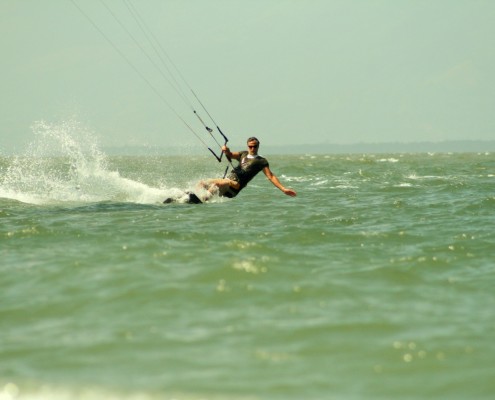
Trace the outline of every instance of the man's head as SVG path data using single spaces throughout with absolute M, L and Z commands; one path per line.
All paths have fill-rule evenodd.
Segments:
M 255 137 L 250 137 L 249 139 L 248 137 L 247 143 L 249 154 L 254 155 L 256 155 L 259 147 L 259 140 Z

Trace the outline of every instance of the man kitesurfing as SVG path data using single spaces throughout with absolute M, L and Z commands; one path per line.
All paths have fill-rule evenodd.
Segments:
M 233 198 L 262 170 L 270 182 L 288 196 L 294 197 L 297 195 L 295 191 L 289 188 L 284 187 L 276 176 L 270 169 L 267 159 L 259 155 L 258 152 L 260 141 L 255 137 L 250 137 L 247 141 L 248 150 L 240 152 L 232 152 L 226 145 L 222 146 L 222 150 L 228 159 L 234 159 L 239 161 L 239 165 L 233 169 L 226 178 L 212 179 L 200 182 L 200 186 L 207 190 L 207 195 L 202 199 L 205 201 L 209 200 L 213 195 L 217 194 L 224 197 Z
M 210 151 L 217 161 L 221 163 L 224 153 L 230 165 L 231 171 L 227 176 L 228 166 L 225 172 L 224 177 L 202 181 L 198 184 L 198 194 L 187 192 L 179 198 L 166 198 L 163 203 L 181 202 L 190 203 L 202 203 L 210 200 L 217 195 L 223 197 L 233 198 L 262 170 L 273 185 L 289 196 L 294 197 L 297 193 L 292 189 L 286 188 L 272 172 L 266 159 L 258 154 L 260 141 L 254 137 L 247 139 L 248 151 L 231 152 L 227 145 L 228 139 L 208 111 L 163 47 L 144 19 L 130 0 L 123 0 L 130 17 L 135 23 L 135 29 L 131 29 L 107 3 L 101 2 L 103 6 L 142 53 L 158 73 L 157 77 L 162 77 L 171 87 L 204 127 L 210 137 L 222 149 L 219 155 L 210 147 L 205 138 L 198 133 L 189 122 L 168 100 L 151 77 L 145 74 L 143 69 L 133 62 L 125 48 L 119 46 L 91 16 L 82 5 L 75 0 L 71 0 L 75 7 L 90 23 L 141 79 L 176 116 L 193 135 Z M 195 108 L 198 103 L 217 128 L 218 134 L 222 137 L 215 137 L 213 129 L 209 128 Z M 145 43 L 141 43 L 138 39 L 138 31 L 144 35 Z M 231 159 L 237 160 L 240 164 L 234 168 Z M 223 139 L 223 146 L 217 139 Z
M 197 204 L 209 201 L 216 195 L 222 197 L 233 198 L 262 170 L 270 182 L 288 196 L 294 197 L 298 194 L 292 189 L 285 187 L 271 170 L 267 159 L 259 155 L 258 152 L 260 141 L 255 137 L 250 137 L 247 141 L 248 151 L 232 152 L 226 145 L 222 146 L 222 151 L 226 156 L 230 160 L 234 159 L 239 161 L 239 165 L 233 168 L 227 177 L 210 179 L 198 183 L 198 192 L 200 195 L 190 192 L 186 192 L 187 197 L 169 198 L 165 199 L 164 203 L 183 202 L 193 204 Z

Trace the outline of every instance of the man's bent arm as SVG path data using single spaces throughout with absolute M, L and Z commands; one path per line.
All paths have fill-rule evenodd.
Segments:
M 240 152 L 231 152 L 229 148 L 226 146 L 222 146 L 222 150 L 229 159 L 234 159 L 238 160 L 240 157 Z

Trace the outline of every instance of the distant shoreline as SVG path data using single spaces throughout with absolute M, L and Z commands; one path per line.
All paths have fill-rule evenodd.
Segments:
M 427 142 L 396 142 L 374 143 L 334 144 L 329 143 L 288 145 L 262 145 L 261 154 L 268 155 L 291 155 L 320 154 L 380 154 L 403 153 L 488 153 L 495 152 L 495 140 L 484 141 L 476 140 L 459 140 L 457 141 Z M 99 146 L 103 153 L 112 156 L 126 155 L 131 156 L 198 156 L 211 154 L 205 148 L 197 145 L 181 146 L 153 146 L 149 145 L 139 146 Z M 24 153 L 0 148 L 0 156 L 12 156 Z M 234 149 L 238 146 L 231 145 Z
M 462 153 L 495 152 L 495 141 L 477 141 L 462 140 L 458 141 L 428 142 L 419 142 L 403 143 L 399 142 L 377 143 L 333 144 L 328 143 L 274 146 L 267 145 L 263 147 L 262 154 L 360 154 L 364 153 L 373 154 L 400 153 Z M 200 147 L 164 147 L 158 146 L 154 147 L 150 146 L 107 146 L 102 148 L 107 155 L 177 155 L 204 154 L 204 148 Z
M 457 153 L 488 152 L 495 151 L 495 141 L 445 141 L 443 142 L 419 142 L 403 143 L 399 142 L 377 143 L 334 144 L 324 144 L 278 147 L 272 148 L 285 153 L 294 153 L 294 151 L 301 153 L 314 153 L 319 154 L 323 153 L 338 154 L 367 153 L 373 154 L 388 153 L 426 153 L 430 152 L 439 153 Z

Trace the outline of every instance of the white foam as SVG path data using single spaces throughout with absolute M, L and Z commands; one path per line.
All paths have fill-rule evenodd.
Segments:
M 45 204 L 63 202 L 89 202 L 112 201 L 141 203 L 148 204 L 160 202 L 168 195 L 176 193 L 177 189 L 154 188 L 142 183 L 121 176 L 119 172 L 110 170 L 104 153 L 99 149 L 96 137 L 83 127 L 76 121 L 71 120 L 55 124 L 42 121 L 36 122 L 32 127 L 35 138 L 22 155 L 13 158 L 0 179 L 0 197 L 32 204 Z

